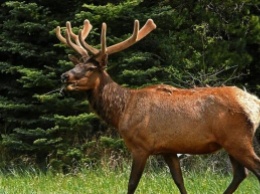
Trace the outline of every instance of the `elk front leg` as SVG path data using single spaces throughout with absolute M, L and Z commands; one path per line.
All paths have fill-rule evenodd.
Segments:
M 171 175 L 181 194 L 187 194 L 187 192 L 184 186 L 184 183 L 181 169 L 180 165 L 179 160 L 176 154 L 165 154 L 163 156 L 165 160 L 165 161 L 169 167 Z
M 133 156 L 132 167 L 129 181 L 128 186 L 128 194 L 134 194 L 135 191 L 142 175 L 144 169 L 148 156 L 147 154 L 144 154 L 140 152 L 138 153 L 134 153 Z

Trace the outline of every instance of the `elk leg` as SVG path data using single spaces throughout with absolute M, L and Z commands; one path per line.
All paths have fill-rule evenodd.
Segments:
M 236 190 L 239 185 L 246 177 L 248 173 L 245 167 L 243 166 L 236 160 L 230 155 L 229 156 L 232 165 L 233 171 L 233 179 L 232 181 L 226 190 L 225 190 L 224 194 L 231 194 Z
M 247 169 L 253 172 L 260 182 L 260 159 L 256 154 L 252 154 L 252 155 L 243 156 L 242 158 L 236 158 L 240 163 L 244 165 Z
M 165 161 L 169 167 L 171 175 L 181 194 L 187 194 L 187 192 L 184 186 L 184 183 L 181 169 L 180 165 L 179 160 L 176 154 L 171 154 L 173 155 L 167 154 L 163 156 L 165 160 Z
M 260 159 L 256 154 L 254 151 L 253 145 L 247 143 L 251 141 L 251 140 L 249 137 L 247 140 L 246 136 L 240 136 L 244 138 L 242 139 L 237 139 L 236 142 L 230 143 L 230 146 L 226 146 L 226 147 L 223 146 L 230 155 L 237 161 L 242 165 L 249 170 L 253 172 L 260 182 Z
M 137 153 L 139 154 L 133 154 L 133 156 L 132 167 L 129 181 L 128 186 L 128 194 L 133 194 L 135 191 L 142 175 L 144 169 L 148 156 L 143 154 Z

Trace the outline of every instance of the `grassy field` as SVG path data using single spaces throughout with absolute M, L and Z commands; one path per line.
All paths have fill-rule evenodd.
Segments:
M 21 172 L 14 171 L 7 175 L 0 172 L 0 194 L 78 194 L 125 194 L 130 170 L 128 168 L 121 170 L 106 170 L 102 169 L 94 170 L 83 170 L 79 173 L 66 175 L 49 173 L 45 174 L 37 172 L 33 170 Z M 184 172 L 185 184 L 189 194 L 218 194 L 222 193 L 229 183 L 231 179 L 231 175 L 221 175 L 210 172 L 203 172 L 199 173 L 191 172 Z M 171 178 L 169 172 L 160 170 L 159 172 L 151 171 L 146 171 L 141 180 L 136 193 L 139 194 L 170 194 L 168 193 L 178 194 L 178 191 Z M 251 174 L 240 186 L 236 194 L 258 194 L 260 190 L 260 186 L 258 180 Z

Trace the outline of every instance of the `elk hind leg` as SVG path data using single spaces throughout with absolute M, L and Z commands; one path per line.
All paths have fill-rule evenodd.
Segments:
M 260 158 L 254 153 L 251 155 L 245 156 L 241 158 L 236 159 L 242 164 L 249 170 L 253 172 L 260 182 Z
M 223 146 L 228 153 L 233 157 L 233 159 L 240 163 L 240 165 L 244 166 L 244 167 L 253 172 L 260 182 L 260 159 L 256 154 L 253 147 L 252 142 L 252 138 L 248 137 L 246 136 L 248 135 L 243 135 L 245 136 L 241 136 L 241 138 L 237 138 L 235 142 L 229 142 L 228 147 L 227 145 Z
M 171 175 L 181 194 L 187 194 L 187 192 L 184 186 L 184 183 L 181 169 L 179 160 L 176 154 L 165 154 L 163 156 L 165 160 L 165 161 L 169 167 Z
M 236 190 L 239 185 L 246 177 L 248 173 L 245 167 L 242 165 L 235 159 L 230 155 L 229 156 L 232 165 L 233 171 L 233 179 L 229 186 L 228 187 L 225 191 L 224 194 L 231 194 Z

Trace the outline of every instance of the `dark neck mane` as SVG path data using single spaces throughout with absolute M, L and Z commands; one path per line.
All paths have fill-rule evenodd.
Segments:
M 102 72 L 102 76 L 101 77 L 99 86 L 97 88 L 90 91 L 88 99 L 92 107 L 101 118 L 109 124 L 114 125 L 112 126 L 117 127 L 120 118 L 125 109 L 126 104 L 129 98 L 130 90 L 122 87 L 120 86 L 111 79 L 109 75 L 104 72 Z

